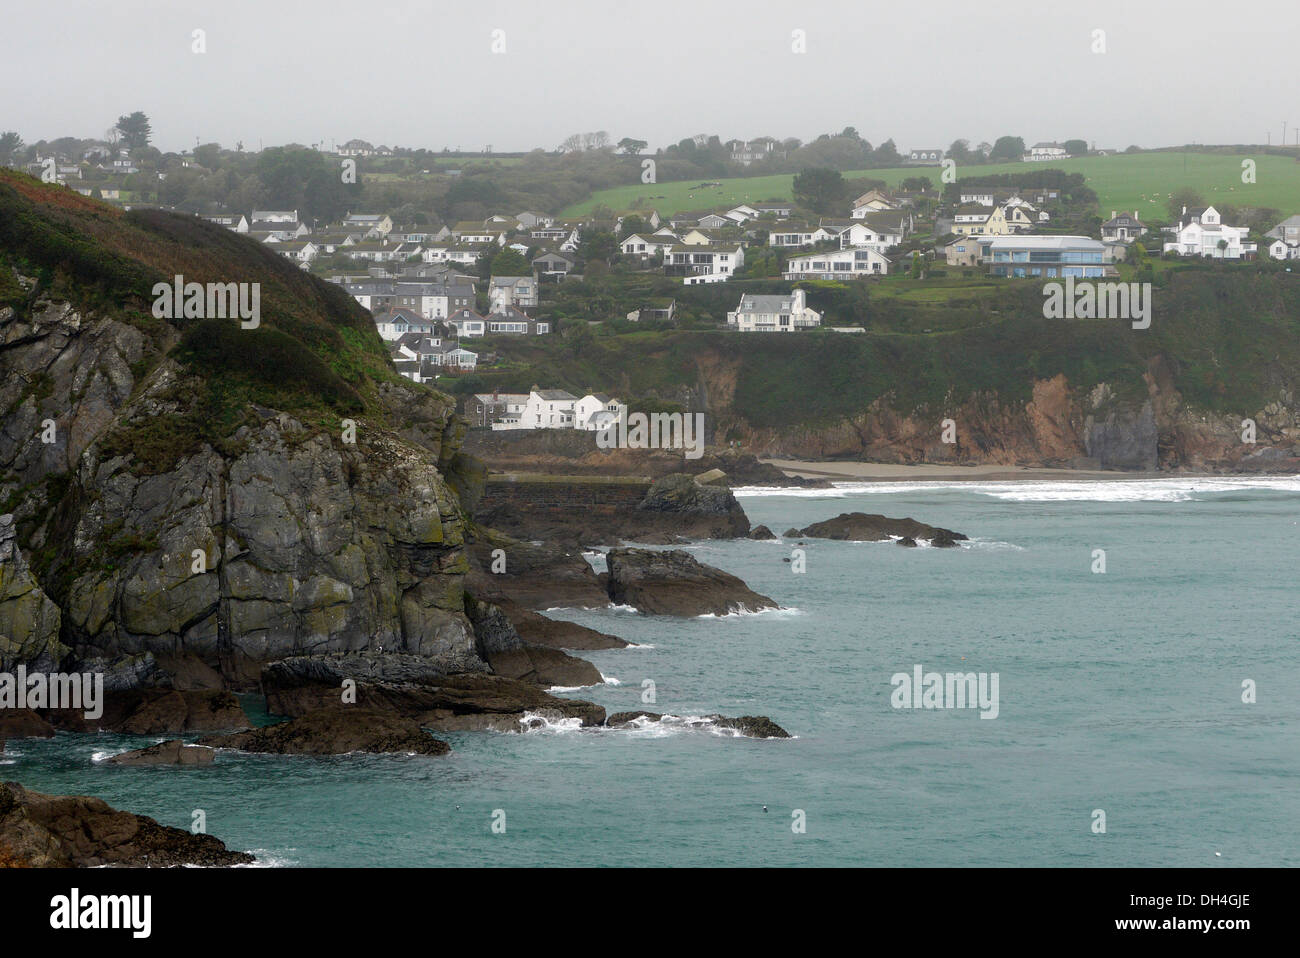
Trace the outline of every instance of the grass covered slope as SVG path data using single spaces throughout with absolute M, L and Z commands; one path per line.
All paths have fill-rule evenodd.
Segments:
M 1290 157 L 1243 152 L 1217 153 L 1164 151 L 1077 158 L 1047 163 L 1009 163 L 957 166 L 957 180 L 994 175 L 1039 173 L 1049 170 L 1084 174 L 1088 187 L 1097 192 L 1100 214 L 1107 218 L 1111 210 L 1137 211 L 1142 219 L 1167 219 L 1169 196 L 1179 189 L 1190 188 L 1200 193 L 1209 204 L 1276 208 L 1286 215 L 1300 211 L 1300 163 Z M 766 176 L 727 178 L 703 189 L 699 180 L 630 185 L 599 191 L 563 211 L 564 216 L 581 215 L 603 205 L 619 211 L 642 205 L 665 216 L 684 210 L 725 209 L 739 204 L 792 199 L 793 173 Z M 942 170 L 937 166 L 913 166 L 845 172 L 844 179 L 877 178 L 895 188 L 907 177 L 928 177 L 938 187 Z M 1242 183 L 1242 162 L 1246 158 L 1256 162 L 1256 183 Z
M 340 288 L 312 277 L 268 247 L 195 217 L 150 209 L 124 211 L 11 171 L 0 169 L 0 305 L 12 306 L 21 315 L 38 298 L 68 301 L 83 310 L 119 320 L 145 332 L 151 346 L 137 380 L 167 352 L 207 381 L 209 392 L 198 404 L 205 412 L 194 426 L 208 431 L 232 428 L 246 404 L 256 402 L 326 425 L 341 417 L 373 410 L 378 384 L 397 377 L 367 312 Z M 231 319 L 157 319 L 152 315 L 154 284 L 171 282 L 179 274 L 188 283 L 257 283 L 260 287 L 260 326 L 247 330 Z M 39 279 L 36 291 L 24 291 L 17 283 L 14 273 Z

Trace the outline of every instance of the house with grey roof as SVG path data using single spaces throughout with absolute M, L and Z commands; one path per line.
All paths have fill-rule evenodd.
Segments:
M 772 295 L 752 294 L 743 294 L 737 309 L 727 313 L 728 328 L 741 332 L 792 332 L 798 329 L 812 328 L 821 325 L 821 314 L 806 305 L 804 289 L 795 289 L 788 293 Z

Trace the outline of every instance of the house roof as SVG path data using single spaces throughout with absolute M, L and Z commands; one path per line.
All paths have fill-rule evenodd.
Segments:
M 787 312 L 794 309 L 794 299 L 793 294 L 776 294 L 772 295 L 756 294 L 743 294 L 740 303 L 736 312 L 773 313 Z
M 549 390 L 535 390 L 534 392 L 540 399 L 548 401 L 576 401 L 577 397 L 562 389 L 553 389 Z

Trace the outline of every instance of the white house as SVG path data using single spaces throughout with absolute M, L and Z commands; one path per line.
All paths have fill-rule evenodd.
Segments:
M 889 261 L 879 249 L 872 247 L 849 247 L 838 250 L 809 253 L 790 257 L 783 275 L 785 280 L 850 280 L 870 276 L 880 276 L 888 273 Z
M 574 428 L 587 431 L 596 431 L 618 422 L 621 417 L 626 417 L 627 407 L 615 398 L 602 393 L 587 394 L 574 404 Z
M 250 219 L 251 223 L 290 223 L 294 224 L 299 223 L 298 210 L 253 210 Z M 258 228 L 253 225 L 253 229 Z
M 1175 252 L 1185 256 L 1199 256 L 1226 259 L 1237 259 L 1257 252 L 1257 244 L 1245 242 L 1250 228 L 1230 226 L 1222 223 L 1220 213 L 1212 206 L 1201 209 L 1184 207 L 1177 226 L 1164 228 L 1175 238 L 1165 241 L 1163 252 Z
M 725 281 L 745 263 L 743 249 L 739 244 L 731 245 L 720 246 L 680 245 L 671 247 L 664 252 L 664 274 L 671 277 L 682 277 L 684 286 Z
M 385 341 L 399 341 L 405 336 L 411 333 L 437 337 L 437 324 L 408 308 L 397 308 L 374 314 L 374 319 L 378 333 Z
M 1270 255 L 1275 259 L 1289 259 L 1300 258 L 1300 215 L 1292 215 L 1264 234 L 1272 241 L 1268 247 Z
M 780 224 L 769 231 L 768 246 L 790 248 L 811 245 L 836 238 L 837 232 L 822 226 L 812 227 L 807 225 L 789 224 Z
M 769 295 L 743 294 L 736 310 L 727 314 L 728 327 L 741 332 L 791 332 L 795 330 L 820 326 L 821 314 L 806 306 L 804 289 L 794 289 L 788 294 Z
M 631 255 L 645 257 L 651 257 L 657 252 L 671 247 L 679 242 L 679 238 L 672 234 L 644 236 L 637 234 L 631 234 L 620 242 L 620 252 L 625 255 Z
M 538 429 L 547 428 L 573 428 L 577 398 L 564 390 L 542 390 L 534 386 L 520 416 L 520 428 Z
M 876 228 L 864 222 L 857 222 L 839 232 L 839 240 L 841 248 L 869 248 L 881 253 L 902 242 L 903 237 L 901 230 L 896 231 L 882 228 Z
M 1066 159 L 1070 156 L 1061 144 L 1054 142 L 1040 142 L 1035 144 L 1023 155 L 1022 159 L 1029 162 L 1048 161 Z

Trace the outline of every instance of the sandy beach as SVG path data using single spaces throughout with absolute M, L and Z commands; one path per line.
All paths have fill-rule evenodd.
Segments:
M 778 468 L 790 476 L 828 479 L 834 481 L 915 481 L 923 480 L 950 481 L 1076 480 L 1129 480 L 1173 477 L 1167 473 L 1034 468 L 1004 465 L 895 464 L 849 461 L 829 461 L 813 462 L 777 459 L 763 459 L 762 461 Z

